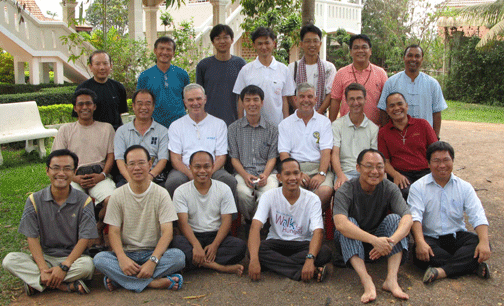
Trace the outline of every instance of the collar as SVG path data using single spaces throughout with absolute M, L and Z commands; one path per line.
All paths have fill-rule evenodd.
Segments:
M 361 70 L 357 70 L 354 65 L 353 63 L 349 65 L 351 66 L 350 70 L 352 73 L 352 67 L 354 72 L 359 73 L 371 71 L 371 68 L 372 64 L 370 61 L 369 64 L 365 69 Z
M 300 121 L 304 120 L 298 116 L 297 113 L 298 110 L 296 109 L 293 115 L 295 119 L 295 121 L 299 121 L 302 120 Z M 317 112 L 315 110 L 312 116 L 309 121 L 314 120 L 316 120 L 316 116 Z
M 135 126 L 134 123 L 136 119 L 134 119 L 134 120 L 130 122 L 128 126 L 128 130 L 133 131 L 137 131 L 138 133 L 138 131 Z M 154 119 L 153 119 L 151 124 L 149 128 L 148 127 L 147 131 L 154 130 L 155 128 L 155 123 L 156 123 Z
M 206 114 L 205 118 L 198 123 L 197 123 L 191 118 L 189 114 L 185 115 L 187 116 L 187 120 L 189 120 L 190 124 L 199 126 L 203 125 L 206 121 L 211 115 L 207 113 Z
M 252 127 L 249 123 L 246 117 L 247 116 L 244 116 L 239 123 L 241 127 L 251 126 Z M 259 122 L 258 127 L 266 128 L 266 121 L 263 116 L 261 116 Z
M 414 125 L 417 123 L 417 119 L 412 117 L 409 115 L 407 115 L 408 121 L 407 126 Z M 392 121 L 393 120 L 389 120 L 389 122 L 384 126 L 391 130 L 393 129 L 397 129 L 398 130 L 394 125 Z
M 56 203 L 53 197 L 50 189 L 52 185 L 50 185 L 42 190 L 41 199 L 46 202 L 51 202 Z M 72 188 L 71 184 L 70 187 L 69 195 L 65 201 L 66 204 L 76 204 L 77 202 L 76 190 Z
M 276 60 L 274 56 L 272 56 L 272 61 L 269 66 L 264 66 L 259 60 L 259 58 L 258 55 L 253 63 L 253 67 L 256 68 L 270 68 L 274 70 L 276 70 L 278 66 L 278 62 Z
M 362 122 L 358 128 L 366 128 L 369 122 L 369 120 L 365 114 L 364 113 L 364 118 Z M 346 118 L 345 118 L 347 126 L 350 127 L 355 127 L 355 124 L 350 120 L 349 115 L 350 114 L 345 115 Z
M 430 173 L 426 175 L 426 184 L 434 184 L 442 188 L 434 179 L 432 175 L 432 173 Z M 454 181 L 456 177 L 452 172 L 449 180 L 445 186 L 445 187 L 453 181 Z

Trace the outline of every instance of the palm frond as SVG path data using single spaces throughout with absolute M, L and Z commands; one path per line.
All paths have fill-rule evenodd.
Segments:
M 467 18 L 471 21 L 481 23 L 481 25 L 488 24 L 495 24 L 503 20 L 504 20 L 504 0 L 497 0 L 491 3 L 479 4 L 456 9 L 454 9 L 455 14 Z
M 490 42 L 496 39 L 498 35 L 504 33 L 504 20 L 502 20 L 496 24 L 482 37 L 480 41 L 476 46 L 476 48 L 483 48 Z

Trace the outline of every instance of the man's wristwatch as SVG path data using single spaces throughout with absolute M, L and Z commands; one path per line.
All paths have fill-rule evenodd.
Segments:
M 327 175 L 325 172 L 321 171 L 317 174 L 324 176 L 325 178 Z
M 309 253 L 306 255 L 306 259 L 315 259 L 315 256 L 313 254 Z
M 159 263 L 159 259 L 157 257 L 153 256 L 151 256 L 150 259 L 150 261 L 154 262 L 156 265 Z
M 59 266 L 64 272 L 68 272 L 69 271 L 69 267 L 65 265 L 64 266 L 61 262 L 59 265 Z

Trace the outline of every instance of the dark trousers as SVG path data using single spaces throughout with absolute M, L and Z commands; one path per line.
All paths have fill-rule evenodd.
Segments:
M 472 273 L 478 268 L 478 258 L 473 258 L 476 246 L 479 242 L 478 236 L 472 232 L 458 231 L 455 238 L 452 234 L 441 236 L 438 239 L 426 236 L 423 237 L 427 243 L 431 248 L 435 256 L 430 258 L 430 262 L 419 261 L 415 255 L 414 262 L 420 268 L 425 269 L 429 266 L 442 268 L 446 273 L 448 277 L 455 277 L 467 274 Z
M 288 241 L 273 239 L 269 239 L 261 242 L 259 250 L 259 259 L 261 266 L 291 279 L 299 281 L 301 278 L 302 269 L 306 259 L 306 255 L 308 254 L 310 241 Z M 323 244 L 315 260 L 315 266 L 318 267 L 323 266 L 331 260 L 331 249 Z
M 245 257 L 246 249 L 246 243 L 241 239 L 231 236 L 227 236 L 221 243 L 218 248 L 215 260 L 215 262 L 221 265 L 226 265 L 235 264 L 241 261 Z M 186 257 L 186 269 L 190 270 L 198 268 L 193 262 L 193 247 L 184 235 L 175 235 L 170 247 L 182 250 Z M 217 232 L 198 233 L 194 232 L 195 235 L 203 248 L 212 243 L 217 235 Z
M 411 185 L 412 184 L 419 179 L 428 174 L 431 172 L 430 169 L 423 169 L 425 170 L 413 171 L 397 171 L 404 176 L 409 180 L 410 184 L 406 188 L 402 189 L 400 189 L 404 199 L 407 200 L 407 198 L 409 194 L 409 189 Z M 389 180 L 390 178 L 393 183 L 393 178 L 389 177 Z

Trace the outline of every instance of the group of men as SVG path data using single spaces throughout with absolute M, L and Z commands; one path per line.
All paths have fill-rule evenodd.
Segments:
M 113 63 L 107 52 L 95 51 L 89 56 L 89 65 L 94 77 L 78 86 L 72 102 L 78 121 L 60 127 L 46 165 L 51 186 L 30 196 L 26 203 L 19 231 L 27 236 L 31 257 L 23 253 L 11 253 L 3 261 L 3 267 L 23 280 L 28 295 L 49 288 L 86 293 L 90 291 L 84 281 L 92 278 L 94 266 L 104 274 L 104 285 L 109 292 L 120 287 L 139 292 L 147 287 L 180 290 L 184 284 L 180 270 L 202 267 L 242 276 L 247 243 L 229 235 L 233 219 L 239 211 L 248 227 L 249 277 L 260 280 L 262 269 L 268 269 L 295 280 L 324 279 L 332 255 L 330 248 L 323 244 L 323 212 L 333 214 L 337 241 L 345 264 L 352 266 L 359 276 L 364 289 L 361 301 L 366 303 L 376 299 L 376 289 L 364 263 L 387 256 L 388 270 L 382 288 L 400 299 L 409 299 L 397 282 L 397 273 L 408 249 L 407 236 L 411 230 L 415 239 L 415 263 L 425 269 L 424 283 L 474 272 L 487 279 L 490 271 L 485 261 L 489 259 L 488 223 L 481 203 L 470 185 L 452 174 L 454 151 L 448 143 L 439 141 L 441 112 L 446 106 L 438 82 L 420 71 L 424 51 L 417 45 L 408 46 L 404 55 L 406 69 L 388 80 L 384 69 L 370 63 L 371 43 L 367 35 L 354 35 L 350 40 L 351 64 L 337 71 L 332 63 L 319 59 L 322 31 L 313 25 L 302 27 L 300 35 L 304 57 L 287 67 L 273 58 L 276 36 L 270 29 L 261 27 L 250 35 L 258 56 L 251 64 L 231 54 L 233 31 L 227 25 L 216 25 L 209 34 L 217 53 L 197 64 L 196 83 L 189 84 L 188 72 L 171 64 L 177 45 L 171 38 L 161 37 L 155 43 L 156 65 L 141 74 L 131 103 L 136 119 L 121 126 L 120 114 L 127 110 L 124 86 L 108 78 Z M 106 224 L 111 250 L 100 252 L 92 259 L 84 252 L 94 238 L 101 244 Z M 465 211 L 477 234 L 466 231 L 463 216 Z M 269 222 L 267 240 L 260 241 L 261 230 Z M 114 182 L 112 175 L 115 161 L 118 174 Z M 174 223 L 181 234 L 174 236 Z

